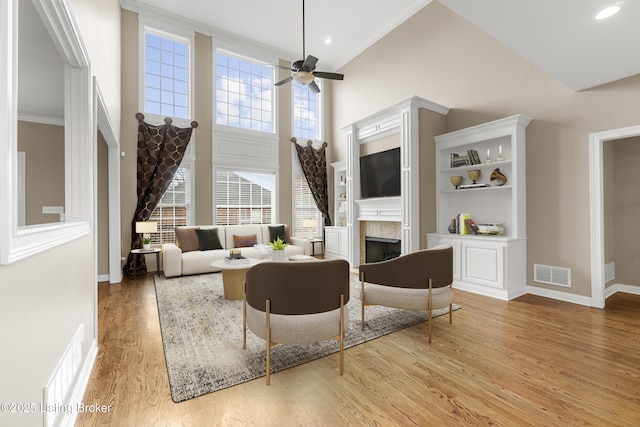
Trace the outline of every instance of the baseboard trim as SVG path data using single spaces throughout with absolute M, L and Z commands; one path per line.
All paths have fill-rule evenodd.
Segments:
M 549 298 L 562 301 L 586 306 L 591 306 L 591 297 L 584 296 L 572 294 L 555 290 L 546 289 L 533 286 L 527 286 L 527 293 L 535 295 Z
M 90 379 L 91 373 L 97 357 L 98 349 L 97 340 L 94 338 L 91 343 L 90 347 L 75 385 L 72 390 L 68 403 L 73 408 L 78 408 L 82 403 L 89 404 L 93 404 L 93 402 L 83 402 L 84 395 Z M 78 415 L 78 411 L 74 410 L 69 413 L 63 412 L 63 415 L 60 420 L 58 425 L 62 427 L 72 427 L 75 425 Z
M 640 287 L 631 285 L 621 284 L 616 283 L 610 286 L 605 289 L 605 300 L 611 296 L 618 292 L 631 294 L 636 295 L 640 295 Z

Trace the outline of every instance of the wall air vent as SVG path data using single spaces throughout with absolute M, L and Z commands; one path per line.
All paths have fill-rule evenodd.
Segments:
M 569 268 L 549 266 L 544 265 L 534 264 L 534 281 L 536 282 L 560 286 L 567 287 L 571 287 L 571 271 Z

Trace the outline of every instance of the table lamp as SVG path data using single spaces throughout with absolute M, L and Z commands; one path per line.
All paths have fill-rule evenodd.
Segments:
M 312 218 L 303 220 L 303 226 L 304 228 L 308 228 L 308 240 L 314 239 L 313 238 L 313 231 L 318 228 L 318 223 L 317 219 Z
M 158 231 L 157 222 L 149 221 L 144 222 L 136 222 L 136 233 L 143 234 L 143 247 L 146 249 L 150 248 L 150 240 L 149 233 L 154 233 Z

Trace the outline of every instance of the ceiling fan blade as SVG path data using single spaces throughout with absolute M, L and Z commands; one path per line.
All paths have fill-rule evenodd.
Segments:
M 293 77 L 291 76 L 288 77 L 274 84 L 276 86 L 280 86 L 289 82 L 293 80 Z
M 312 81 L 312 82 L 308 84 L 309 89 L 313 92 L 315 93 L 319 93 L 320 92 L 320 88 L 317 85 L 315 81 Z
M 278 65 L 274 64 L 268 64 L 267 66 L 271 68 L 276 68 L 284 70 L 291 71 L 292 70 L 291 66 L 287 67 L 287 66 Z
M 307 71 L 313 71 L 318 60 L 319 59 L 311 55 L 310 55 L 308 56 L 307 56 L 302 65 L 301 69 Z
M 335 80 L 341 80 L 345 79 L 343 74 L 326 72 L 319 71 L 313 73 L 316 77 Z

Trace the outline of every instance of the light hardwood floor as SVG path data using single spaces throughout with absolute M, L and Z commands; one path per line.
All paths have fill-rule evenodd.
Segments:
M 421 324 L 346 350 L 344 377 L 339 376 L 338 354 L 273 374 L 269 387 L 262 378 L 180 403 L 171 401 L 158 319 L 153 278 L 150 274 L 135 281 L 128 279 L 117 285 L 99 284 L 99 353 L 84 399 L 85 404 L 112 405 L 109 413 L 81 413 L 78 419 L 78 426 L 332 426 L 357 425 L 399 426 L 484 425 L 519 426 L 625 426 L 640 425 L 640 296 L 617 294 L 607 300 L 607 309 L 600 310 L 528 295 L 508 302 L 455 290 L 455 300 L 464 307 L 453 314 L 453 325 L 449 324 L 446 316 L 435 319 L 432 344 L 426 343 L 427 325 Z

